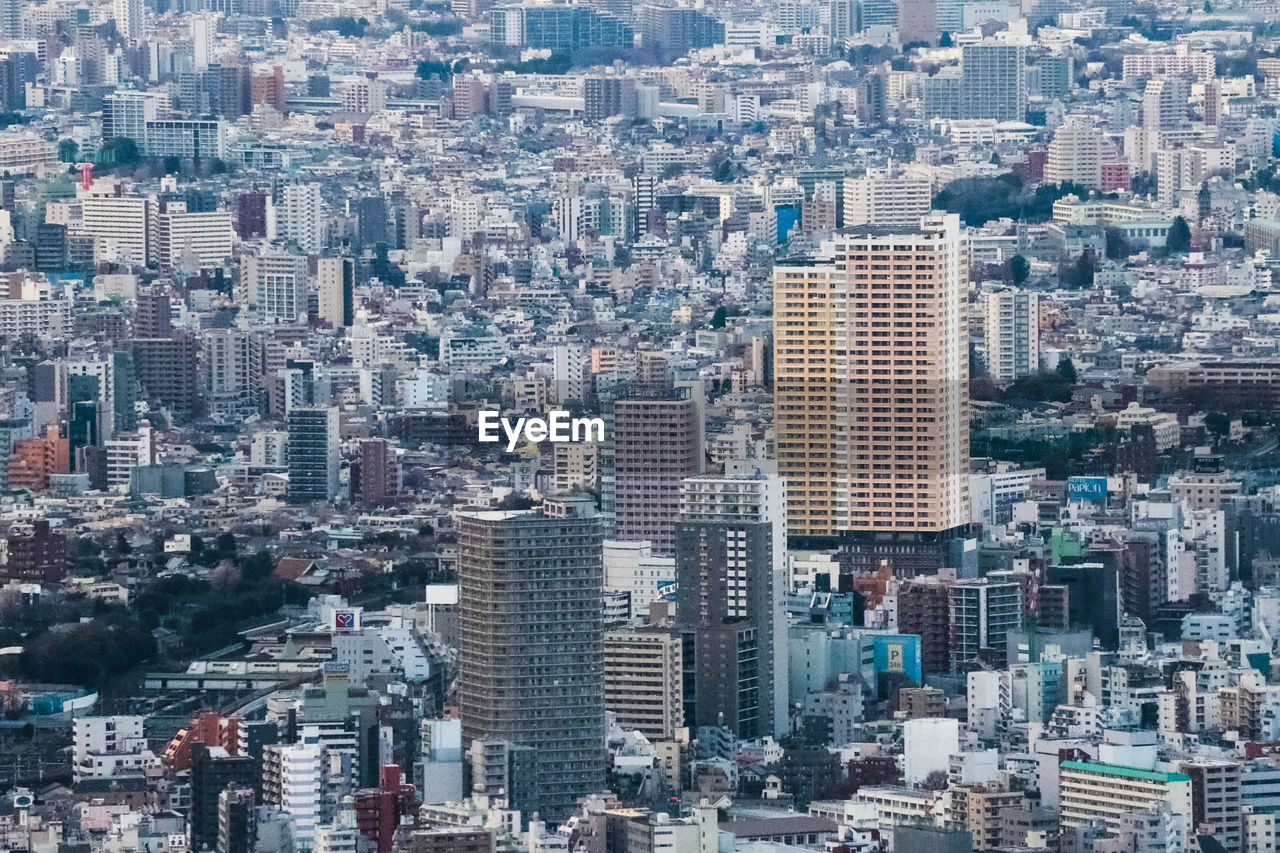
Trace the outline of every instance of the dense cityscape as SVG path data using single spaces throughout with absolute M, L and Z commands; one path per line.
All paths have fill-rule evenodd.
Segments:
M 1243 0 L 0 0 L 0 853 L 1276 853 L 1280 843 L 1280 279 L 1280 3 Z

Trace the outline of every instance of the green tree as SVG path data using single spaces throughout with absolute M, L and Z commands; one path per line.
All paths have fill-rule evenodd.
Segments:
M 115 137 L 103 143 L 97 154 L 96 165 L 109 169 L 116 167 L 134 165 L 141 161 L 141 157 L 138 145 L 133 139 L 126 137 Z
M 1063 286 L 1078 289 L 1086 289 L 1093 286 L 1095 269 L 1093 259 L 1090 253 L 1085 252 L 1073 263 L 1063 265 L 1060 276 Z
M 1228 435 L 1230 431 L 1230 418 L 1226 413 L 1215 411 L 1206 413 L 1205 418 L 1205 426 L 1207 431 L 1215 435 L 1220 439 Z
M 218 535 L 215 541 L 215 547 L 218 553 L 225 556 L 235 555 L 236 549 L 236 540 L 234 534 L 228 531 L 225 531 Z
M 1185 253 L 1189 251 L 1191 242 L 1191 232 L 1188 224 L 1182 216 L 1176 216 L 1173 221 L 1167 234 L 1166 245 L 1170 252 L 1179 253 Z
M 58 147 L 58 158 L 60 162 L 71 163 L 75 163 L 79 161 L 79 145 L 75 140 L 68 138 L 60 141 Z
M 1012 282 L 1016 285 L 1021 285 L 1028 279 L 1030 272 L 1030 262 L 1023 256 L 1019 254 L 1012 257 L 1009 262 L 1009 269 Z
M 714 329 L 721 329 L 725 327 L 727 319 L 727 309 L 723 306 L 719 306 L 713 314 L 711 321 L 711 327 Z
M 1112 226 L 1107 226 L 1104 231 L 1106 243 L 1105 254 L 1108 259 L 1123 259 L 1134 253 L 1134 248 L 1120 228 Z
M 1076 369 L 1072 360 L 1069 356 L 1062 356 L 1057 364 L 1055 372 L 1059 378 L 1069 383 L 1074 384 L 1078 381 Z

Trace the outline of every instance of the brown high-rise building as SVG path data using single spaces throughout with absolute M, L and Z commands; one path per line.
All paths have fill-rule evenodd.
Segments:
M 522 804 L 551 822 L 560 822 L 576 811 L 579 798 L 602 790 L 605 782 L 605 733 L 602 524 L 591 497 L 548 501 L 539 512 L 469 510 L 458 514 L 459 652 L 457 688 L 464 750 L 490 743 L 521 747 L 532 759 L 516 779 L 505 780 L 504 787 L 529 791 Z
M 189 415 L 195 410 L 199 389 L 198 346 L 196 336 L 185 330 L 170 337 L 139 338 L 132 342 L 137 381 L 148 400 L 156 402 L 180 415 Z
M 365 506 L 384 506 L 394 502 L 398 489 L 398 479 L 394 455 L 394 447 L 385 439 L 372 438 L 360 441 L 360 455 L 354 484 L 356 493 L 352 498 Z
M 0 565 L 0 581 L 16 581 L 46 584 L 57 584 L 65 581 L 67 564 L 66 553 L 66 538 L 64 534 L 52 531 L 48 520 L 41 519 L 30 522 L 18 522 L 11 525 L 6 535 L 8 559 L 6 565 Z
M 953 537 L 968 523 L 968 335 L 965 311 L 965 274 L 959 218 L 936 212 L 923 218 L 916 229 L 864 226 L 836 235 L 832 256 L 777 265 L 774 279 L 776 445 L 780 472 L 788 482 L 788 532 L 793 536 L 828 538 L 837 536 L 892 545 L 882 556 L 891 560 L 904 543 L 939 542 Z
M 619 725 L 627 729 L 635 729 L 652 741 L 675 740 L 678 729 L 685 725 L 683 716 L 682 641 L 678 634 L 658 628 L 626 628 L 612 631 L 605 635 L 605 668 L 604 683 L 606 708 L 615 714 Z
M 152 338 L 167 337 L 173 333 L 171 310 L 172 301 L 169 291 L 163 288 L 149 288 L 136 293 L 133 337 L 140 338 Z
M 270 72 L 252 75 L 250 83 L 250 100 L 253 105 L 266 104 L 271 106 L 281 113 L 285 111 L 284 74 L 282 66 L 275 66 Z
M 616 490 L 615 509 L 617 540 L 650 540 L 655 555 L 673 554 L 675 525 L 679 514 L 681 481 L 701 473 L 703 459 L 701 407 L 692 394 L 678 399 L 673 394 L 671 399 L 628 399 L 615 401 L 614 410 L 614 433 Z
M 9 460 L 9 488 L 42 491 L 49 487 L 51 474 L 70 473 L 70 447 L 68 439 L 60 436 L 58 427 L 50 424 L 42 437 L 17 440 Z
M 949 671 L 951 642 L 949 585 L 940 582 L 935 578 L 922 578 L 903 583 L 898 595 L 898 628 L 901 633 L 919 635 L 921 639 L 921 653 L 922 669 L 925 675 Z
M 455 76 L 452 82 L 453 108 L 453 118 L 462 120 L 469 119 L 489 113 L 489 90 L 483 77 L 472 74 Z
M 266 235 L 266 194 L 255 189 L 248 192 L 242 193 L 236 197 L 236 217 L 235 222 L 236 232 L 240 238 L 246 240 Z

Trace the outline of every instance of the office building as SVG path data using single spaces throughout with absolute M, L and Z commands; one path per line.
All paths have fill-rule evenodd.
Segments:
M 602 789 L 604 782 L 604 745 L 605 727 L 602 532 L 600 519 L 590 498 L 546 502 L 538 511 L 465 511 L 458 514 L 459 640 L 458 698 L 464 747 L 501 741 L 533 751 L 532 806 L 545 820 L 561 821 L 577 809 L 577 799 Z
M 774 272 L 775 426 L 779 472 L 787 481 L 788 533 L 793 536 L 832 538 L 847 530 L 863 539 L 938 542 L 954 535 L 968 520 L 968 413 L 967 324 L 964 317 L 965 272 L 958 217 L 931 213 L 914 229 L 862 228 L 838 235 L 828 258 L 777 265 Z M 947 562 L 939 555 L 933 567 Z
M 291 409 L 287 415 L 288 433 L 287 460 L 289 477 L 288 498 L 291 503 L 330 502 L 337 496 L 339 482 L 339 416 L 337 407 L 298 406 Z

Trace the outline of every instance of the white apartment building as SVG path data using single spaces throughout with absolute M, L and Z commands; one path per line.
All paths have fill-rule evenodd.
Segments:
M 249 303 L 256 308 L 259 317 L 266 323 L 292 323 L 305 316 L 307 308 L 308 266 L 306 256 L 277 253 L 276 254 L 248 255 L 243 258 L 242 274 L 249 288 Z
M 1039 299 L 1038 293 L 1009 287 L 983 291 L 986 368 L 993 379 L 999 382 L 1010 382 L 1018 378 L 1038 372 L 1040 365 Z
M 116 90 L 103 98 L 103 138 L 108 139 L 123 137 L 131 139 L 140 144 L 145 138 L 147 122 L 156 121 L 158 105 L 162 102 L 162 97 L 156 93 L 128 90 Z
M 318 184 L 290 183 L 281 188 L 279 203 L 273 207 L 275 225 L 274 236 L 279 240 L 296 243 L 303 252 L 310 253 L 318 252 L 324 245 L 324 209 Z
M 32 132 L 24 133 L 0 133 L 0 173 L 8 172 L 14 175 L 29 175 L 38 173 L 42 168 L 58 163 L 58 145 L 56 141 L 44 138 Z
M 253 436 L 250 453 L 250 464 L 256 467 L 269 467 L 284 468 L 287 463 L 287 454 L 288 433 L 283 430 L 269 430 L 257 433 Z
M 143 423 L 135 433 L 121 434 L 105 442 L 107 473 L 107 489 L 115 491 L 126 491 L 130 488 L 134 467 L 153 464 L 155 457 L 155 445 L 154 430 L 149 424 Z
M 102 191 L 95 182 L 94 188 L 81 196 L 83 232 L 93 237 L 95 261 L 120 263 L 126 266 L 145 266 L 151 258 L 150 243 L 153 208 L 153 202 L 148 198 L 120 195 L 118 186 L 109 183 Z
M 272 745 L 263 748 L 263 798 L 266 803 L 275 805 L 289 814 L 295 853 L 312 853 L 320 814 L 324 773 L 323 764 L 324 749 L 319 728 L 309 725 L 303 729 L 301 741 L 292 745 Z
M 128 773 L 138 773 L 158 763 L 158 759 L 148 747 L 143 727 L 143 716 L 113 716 L 77 717 L 73 723 L 73 770 L 76 780 L 106 777 Z
M 157 218 L 156 262 L 163 271 L 179 268 L 189 269 L 192 261 L 201 269 L 220 265 L 231 256 L 234 235 L 231 211 L 188 212 L 160 213 Z
M 893 227 L 917 227 L 922 217 L 929 213 L 933 196 L 931 182 L 926 179 L 880 176 L 869 176 L 861 178 L 850 178 L 844 180 L 844 223 L 846 227 L 865 225 Z
M 1063 761 L 1060 766 L 1061 825 L 1065 828 L 1080 827 L 1094 820 L 1102 820 L 1112 832 L 1120 830 L 1125 815 L 1167 805 L 1173 813 L 1189 823 L 1192 811 L 1191 780 L 1186 773 L 1155 770 L 1091 761 Z
M 1101 183 L 1103 140 L 1101 132 L 1090 118 L 1074 116 L 1070 118 L 1056 130 L 1048 148 L 1047 160 L 1044 171 L 1045 183 L 1056 183 L 1071 182 L 1087 188 L 1098 188 Z

